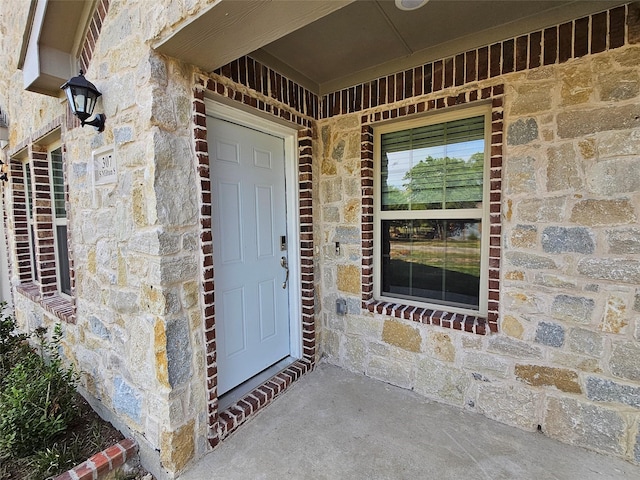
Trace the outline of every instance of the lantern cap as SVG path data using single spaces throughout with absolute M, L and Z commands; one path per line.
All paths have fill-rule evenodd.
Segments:
M 102 95 L 97 89 L 94 84 L 89 81 L 84 77 L 84 73 L 81 68 L 77 77 L 73 77 L 60 87 L 63 91 L 70 87 L 85 88 L 93 92 L 96 98 Z

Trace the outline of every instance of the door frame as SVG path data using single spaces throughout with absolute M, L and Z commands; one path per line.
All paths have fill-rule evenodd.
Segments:
M 289 356 L 295 359 L 302 358 L 301 284 L 300 252 L 299 233 L 300 229 L 299 208 L 298 158 L 296 154 L 297 148 L 297 129 L 277 123 L 205 97 L 205 115 L 210 116 L 256 130 L 283 139 L 284 144 L 286 221 L 288 246 L 287 251 L 289 267 L 289 306 L 288 310 L 290 335 Z M 215 264 L 214 266 L 214 281 L 215 279 Z

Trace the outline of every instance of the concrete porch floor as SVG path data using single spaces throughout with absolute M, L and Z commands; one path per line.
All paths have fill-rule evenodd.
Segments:
M 182 475 L 179 480 L 282 479 L 477 479 L 490 480 L 507 479 L 564 480 L 640 479 L 640 468 L 624 461 L 560 443 L 539 433 L 525 432 L 488 419 L 480 415 L 432 402 L 414 393 L 326 364 L 322 364 L 294 384 L 275 401 Z

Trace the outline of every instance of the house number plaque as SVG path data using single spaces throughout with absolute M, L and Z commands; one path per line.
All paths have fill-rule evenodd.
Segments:
M 93 152 L 93 175 L 94 185 L 102 185 L 117 183 L 117 170 L 116 161 L 113 148 L 109 146 L 109 148 Z

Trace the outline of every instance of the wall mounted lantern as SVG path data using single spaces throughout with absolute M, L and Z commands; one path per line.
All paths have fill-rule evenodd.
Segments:
M 81 120 L 81 126 L 90 125 L 95 127 L 98 132 L 103 132 L 106 118 L 105 114 L 97 114 L 93 120 L 87 121 L 92 115 L 98 97 L 102 95 L 91 82 L 86 79 L 82 70 L 80 70 L 79 75 L 70 79 L 61 87 L 65 92 L 73 113 Z
M 0 148 L 4 148 L 7 144 L 9 139 L 9 135 L 8 120 L 5 112 L 0 109 Z
M 9 138 L 8 120 L 5 112 L 0 109 L 0 149 L 3 149 L 7 146 Z M 8 182 L 9 165 L 0 160 L 0 181 Z
M 9 165 L 4 163 L 1 159 L 0 161 L 0 181 L 6 181 L 10 180 L 8 179 Z

